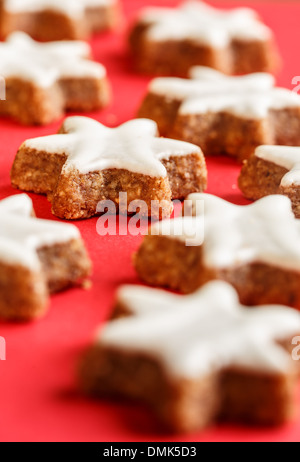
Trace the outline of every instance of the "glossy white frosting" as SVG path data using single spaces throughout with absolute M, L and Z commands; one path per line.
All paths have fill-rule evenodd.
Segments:
M 195 235 L 198 229 L 204 229 L 204 241 L 202 232 L 199 233 L 199 241 L 195 240 L 194 245 L 203 245 L 203 254 L 204 264 L 208 267 L 221 269 L 237 265 L 242 265 L 255 262 L 267 264 L 286 269 L 300 271 L 300 220 L 296 219 L 292 211 L 291 202 L 287 197 L 280 195 L 268 196 L 248 206 L 237 206 L 210 194 L 192 194 L 186 199 L 192 201 L 194 210 L 194 216 L 181 217 L 174 220 L 166 220 L 151 226 L 151 234 L 162 235 L 188 243 Z
M 130 353 L 143 353 L 157 359 L 165 368 L 168 374 L 177 378 L 196 378 L 230 366 L 235 366 L 266 373 L 284 373 L 289 371 L 292 366 L 292 361 L 289 355 L 276 341 L 288 339 L 300 331 L 300 314 L 294 310 L 280 306 L 268 306 L 250 309 L 243 306 L 239 303 L 237 294 L 231 286 L 223 282 L 211 282 L 192 295 L 186 296 L 175 295 L 164 291 L 141 287 L 131 286 L 122 287 L 118 293 L 118 301 L 125 304 L 132 312 L 134 316 L 113 321 L 97 332 L 95 340 L 97 344 L 121 349 Z
M 30 13 L 39 12 L 45 10 L 52 10 L 57 11 L 71 17 L 81 18 L 84 19 L 84 14 L 87 8 L 94 8 L 112 5 L 116 3 L 116 0 L 4 0 L 4 6 L 6 10 L 11 13 Z
M 86 42 L 78 41 L 64 41 L 44 43 L 37 42 L 30 38 L 27 34 L 20 32 L 15 32 L 9 36 L 5 42 L 0 43 L 0 75 L 6 79 L 13 77 L 29 81 L 40 87 L 46 88 L 51 86 L 60 79 L 65 78 L 92 78 L 101 79 L 106 76 L 106 69 L 100 64 L 87 59 L 91 54 L 91 48 Z
M 262 92 L 250 92 L 243 94 L 224 94 L 212 96 L 205 96 L 188 99 L 184 101 L 179 110 L 179 114 L 184 115 L 226 112 L 247 119 L 263 119 L 267 117 L 270 110 L 281 110 L 291 108 L 300 108 L 300 95 L 283 88 L 274 88 L 268 91 Z
M 143 10 L 140 16 L 140 20 L 146 24 L 150 24 L 147 34 L 148 39 L 155 41 L 176 40 L 191 40 L 197 43 L 206 45 L 221 49 L 226 48 L 233 40 L 246 41 L 264 41 L 269 40 L 272 36 L 271 30 L 260 21 L 256 12 L 248 8 L 239 8 L 228 10 L 223 10 L 214 8 L 200 1 L 186 1 L 176 9 L 172 8 L 156 8 L 150 7 Z
M 7 264 L 23 266 L 31 270 L 36 271 L 40 270 L 40 261 L 38 257 L 37 250 L 43 247 L 67 242 L 71 240 L 80 238 L 80 234 L 76 226 L 64 223 L 38 219 L 31 216 L 33 209 L 32 203 L 29 197 L 25 195 L 16 195 L 0 201 L 0 262 Z
M 167 177 L 167 172 L 161 160 L 170 158 L 172 156 L 185 156 L 189 154 L 202 152 L 199 148 L 191 144 L 175 140 L 157 137 L 158 130 L 155 122 L 147 119 L 138 119 L 130 121 L 117 128 L 109 128 L 92 119 L 85 117 L 71 117 L 66 119 L 63 125 L 65 134 L 61 134 L 32 139 L 25 142 L 24 146 L 38 151 L 67 155 L 67 160 L 63 168 L 62 174 L 77 168 L 82 173 L 86 173 L 114 168 L 121 169 L 154 177 Z
M 220 95 L 251 93 L 255 92 L 262 93 L 271 90 L 275 83 L 275 79 L 271 74 L 265 73 L 255 73 L 244 76 L 235 77 L 229 76 L 206 67 L 196 67 L 191 70 L 192 79 L 172 78 L 165 77 L 153 79 L 149 86 L 149 92 L 151 93 L 178 100 L 195 99 L 199 97 L 203 97 L 210 96 L 216 99 L 220 99 Z

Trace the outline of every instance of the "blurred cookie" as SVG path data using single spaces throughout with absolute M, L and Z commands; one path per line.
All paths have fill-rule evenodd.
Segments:
M 255 151 L 253 155 L 244 164 L 239 179 L 239 186 L 243 194 L 249 199 L 256 200 L 269 195 L 276 194 L 284 194 L 290 198 L 296 218 L 300 218 L 300 147 L 272 146 L 260 146 Z
M 85 355 L 80 368 L 80 384 L 84 392 L 94 397 L 123 397 L 140 401 L 148 405 L 167 429 L 176 432 L 189 432 L 204 428 L 216 421 L 232 421 L 244 424 L 277 425 L 286 422 L 294 414 L 297 377 L 299 369 L 292 359 L 292 338 L 300 332 L 300 314 L 286 307 L 268 306 L 250 310 L 239 304 L 237 295 L 233 288 L 222 282 L 212 282 L 190 296 L 180 296 L 157 290 L 140 287 L 122 287 L 118 292 L 117 303 L 123 305 L 130 317 L 113 321 L 98 330 L 94 342 Z
M 199 65 L 211 67 L 228 74 L 241 74 L 255 72 L 268 72 L 274 70 L 278 63 L 278 57 L 274 44 L 273 34 L 269 28 L 263 24 L 256 12 L 248 8 L 240 8 L 229 10 L 216 9 L 200 1 L 186 1 L 176 9 L 172 8 L 149 7 L 141 11 L 131 32 L 130 43 L 136 67 L 139 71 L 150 74 L 186 76 L 191 66 Z
M 0 115 L 8 116 L 23 124 L 34 125 L 41 125 L 50 123 L 61 117 L 67 110 L 80 111 L 91 111 L 105 107 L 110 100 L 110 91 L 105 68 L 100 64 L 90 60 L 91 50 L 88 44 L 80 41 L 72 42 L 68 41 L 64 42 L 40 43 L 36 42 L 24 33 L 16 32 L 9 37 L 6 42 L 0 43 L 0 75 L 5 79 L 6 87 L 6 101 L 0 101 Z
M 280 195 L 266 197 L 248 206 L 237 206 L 209 194 L 194 194 L 187 198 L 193 206 L 193 216 L 186 216 L 154 224 L 150 229 L 135 257 L 135 264 L 138 274 L 143 281 L 154 286 L 168 287 L 189 294 L 213 279 L 223 280 L 233 285 L 239 294 L 241 303 L 248 305 L 279 304 L 290 306 L 300 309 L 300 223 L 292 213 L 291 202 L 287 197 Z
M 22 0 L 1 0 L 0 5 L 0 36 L 5 37 L 15 31 L 21 31 L 25 32 L 37 40 L 45 41 L 66 40 L 76 40 L 89 37 L 93 33 L 113 28 L 115 26 L 119 16 L 119 0 Z
M 292 91 L 274 86 L 275 82 L 273 77 L 266 73 L 256 73 L 241 77 L 230 77 L 210 69 L 197 67 L 191 71 L 192 79 L 169 78 L 156 78 L 150 84 L 147 95 L 141 105 L 138 115 L 155 120 L 158 124 L 161 133 L 165 136 L 190 142 L 201 147 L 205 155 L 220 155 L 224 154 L 235 158 L 239 161 L 249 158 L 257 146 L 264 144 L 278 144 L 295 146 L 300 145 L 300 96 Z
M 30 320 L 42 316 L 48 307 L 49 299 L 49 294 L 65 289 L 80 282 L 90 274 L 91 268 L 91 263 L 78 229 L 72 225 L 34 218 L 34 213 L 31 200 L 25 195 L 11 196 L 5 200 L 0 201 L 0 213 L 1 217 L 0 234 L 0 317 L 12 320 Z

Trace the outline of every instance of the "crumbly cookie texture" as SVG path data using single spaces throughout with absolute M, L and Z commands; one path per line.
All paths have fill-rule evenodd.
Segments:
M 198 147 L 184 142 L 157 137 L 157 125 L 151 120 L 141 119 L 130 121 L 114 129 L 108 128 L 92 119 L 81 117 L 70 117 L 65 120 L 59 134 L 26 141 L 19 149 L 11 173 L 12 184 L 19 189 L 47 195 L 51 203 L 54 215 L 67 219 L 80 219 L 94 216 L 103 201 L 111 201 L 121 213 L 133 213 L 132 206 L 142 200 L 146 207 L 139 207 L 141 216 L 169 217 L 173 209 L 172 199 L 181 199 L 193 192 L 206 190 L 207 174 L 204 156 Z M 127 192 L 127 203 L 120 202 L 120 195 Z
M 291 357 L 292 339 L 300 330 L 300 314 L 286 307 L 278 306 L 267 306 L 250 310 L 240 304 L 235 289 L 223 282 L 212 282 L 192 295 L 186 296 L 173 295 L 163 291 L 132 286 L 122 287 L 118 292 L 117 305 L 122 305 L 129 317 L 112 321 L 97 332 L 94 343 L 85 354 L 80 370 L 80 382 L 83 390 L 93 396 L 120 396 L 141 401 L 147 404 L 166 427 L 175 432 L 194 431 L 205 427 L 218 420 L 225 420 L 262 425 L 272 425 L 281 424 L 290 418 L 294 409 L 294 393 L 299 370 Z
M 0 43 L 0 74 L 6 81 L 6 99 L 0 102 L 0 115 L 8 116 L 23 124 L 30 125 L 42 125 L 50 123 L 59 118 L 68 110 L 79 111 L 91 111 L 105 107 L 110 102 L 110 90 L 105 67 L 98 63 L 91 61 L 91 48 L 87 43 L 80 41 L 68 41 L 45 43 L 38 43 L 22 32 L 16 32 L 7 38 L 6 42 Z
M 118 21 L 120 13 L 118 0 L 22 0 L 0 0 L 0 36 L 5 37 L 15 31 L 22 31 L 27 33 L 37 40 L 45 41 L 86 39 L 92 34 L 98 32 L 114 28 Z
M 138 113 L 138 117 L 146 117 L 157 121 L 161 135 L 190 142 L 201 147 L 205 155 L 227 155 L 235 158 L 239 161 L 249 158 L 253 153 L 254 149 L 262 144 L 300 146 L 300 95 L 286 89 L 275 87 L 275 79 L 268 73 L 256 73 L 241 77 L 230 77 L 216 71 L 203 67 L 195 67 L 190 73 L 191 79 L 169 78 L 156 78 L 150 84 L 147 94 L 142 103 Z
M 283 194 L 290 198 L 296 218 L 300 218 L 300 147 L 272 146 L 261 146 L 256 149 L 254 153 L 244 164 L 239 179 L 239 186 L 245 197 L 252 200 L 256 200 L 269 195 L 276 194 Z
M 0 229 L 0 317 L 11 320 L 27 321 L 44 315 L 48 307 L 49 301 L 49 294 L 65 289 L 80 282 L 91 274 L 91 263 L 77 227 L 69 224 L 54 222 L 35 218 L 31 200 L 27 195 L 19 195 L 0 201 L 1 224 Z
M 273 34 L 269 28 L 263 24 L 255 11 L 247 8 L 240 8 L 228 10 L 215 9 L 201 1 L 186 1 L 176 9 L 170 8 L 147 8 L 141 11 L 132 29 L 130 36 L 130 45 L 137 69 L 142 72 L 148 74 L 186 76 L 190 68 L 197 65 L 207 66 L 228 74 L 244 74 L 254 72 L 272 72 L 278 65 L 279 59 L 274 40 Z
M 264 198 L 249 206 L 236 206 L 216 197 L 205 194 L 196 194 L 188 197 L 192 202 L 194 207 L 193 216 L 187 216 L 173 220 L 166 220 L 151 227 L 135 257 L 135 265 L 140 278 L 151 285 L 167 287 L 187 293 L 193 292 L 209 281 L 217 279 L 226 281 L 233 285 L 239 294 L 241 303 L 248 305 L 279 304 L 290 306 L 300 309 L 300 223 L 293 214 L 290 200 L 285 196 L 277 195 Z

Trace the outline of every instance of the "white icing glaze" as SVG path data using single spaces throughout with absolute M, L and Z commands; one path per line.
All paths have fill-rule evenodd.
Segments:
M 221 72 L 209 67 L 203 66 L 195 66 L 191 68 L 190 69 L 188 74 L 189 78 L 194 79 L 205 81 L 209 81 L 232 80 L 232 78 L 237 79 L 243 78 L 251 75 L 258 75 L 256 74 L 249 74 L 245 76 L 241 76 L 235 77 L 226 75 Z M 272 75 L 270 74 L 259 73 L 257 74 L 268 75 Z
M 30 216 L 33 210 L 31 201 L 29 197 L 25 195 L 17 195 L 4 200 L 0 202 L 0 261 L 7 264 L 20 265 L 35 271 L 40 270 L 40 262 L 37 254 L 37 250 L 42 247 L 67 242 L 73 239 L 80 239 L 80 234 L 77 228 L 73 225 L 34 218 Z
M 0 75 L 6 79 L 14 77 L 30 81 L 40 87 L 46 88 L 51 86 L 60 79 L 76 77 L 79 78 L 94 78 L 101 79 L 106 76 L 106 69 L 100 64 L 87 59 L 91 53 L 91 49 L 87 43 L 79 41 L 67 41 L 44 43 L 40 43 L 33 40 L 26 34 L 19 32 L 15 32 L 9 36 L 6 42 L 0 44 Z
M 240 305 L 237 294 L 232 287 L 223 282 L 211 282 L 192 295 L 186 296 L 175 295 L 160 290 L 126 286 L 120 289 L 117 299 L 128 307 L 136 316 L 114 321 L 98 331 L 96 337 L 96 344 L 120 348 L 124 351 L 145 353 L 157 359 L 166 369 L 169 374 L 175 377 L 195 378 L 231 366 L 237 366 L 256 371 L 279 373 L 288 372 L 292 367 L 292 361 L 289 354 L 275 342 L 287 339 L 297 334 L 300 328 L 300 314 L 294 310 L 280 306 L 268 306 L 250 309 Z
M 275 83 L 275 79 L 271 74 L 263 73 L 255 73 L 240 77 L 230 77 L 216 71 L 210 70 L 207 68 L 202 67 L 197 69 L 197 76 L 193 79 L 169 78 L 156 78 L 150 84 L 148 92 L 164 96 L 166 98 L 173 98 L 179 100 L 183 100 L 201 97 L 206 97 L 209 95 L 215 99 L 219 99 L 221 95 L 236 94 L 247 94 L 250 92 L 262 93 L 271 90 Z
M 33 13 L 48 10 L 57 11 L 71 17 L 80 18 L 84 19 L 84 13 L 89 8 L 94 8 L 112 5 L 116 3 L 116 0 L 4 0 L 4 6 L 6 11 L 13 14 L 20 13 Z
M 189 154 L 201 152 L 199 148 L 191 144 L 179 141 L 156 137 L 157 133 L 157 124 L 149 119 L 138 119 L 130 121 L 117 128 L 109 128 L 92 119 L 85 117 L 70 117 L 65 120 L 63 126 L 65 134 L 56 135 L 33 139 L 25 142 L 25 146 L 38 151 L 45 151 L 50 153 L 65 154 L 68 158 L 63 168 L 63 173 L 76 169 L 83 173 L 115 168 L 122 169 L 154 177 L 166 177 L 167 172 L 161 160 L 170 158 L 172 156 L 184 156 Z
M 249 74 L 241 76 L 230 76 L 211 68 L 204 66 L 195 66 L 190 69 L 189 74 L 189 79 L 205 82 L 214 82 L 220 84 L 229 82 L 236 85 L 236 84 L 241 85 L 245 84 L 247 88 L 249 84 L 253 89 L 264 90 L 271 88 L 275 85 L 275 78 L 272 74 L 260 72 L 254 73 Z
M 14 213 L 19 215 L 23 215 L 29 217 L 31 216 L 34 210 L 32 200 L 25 194 L 21 194 L 19 195 L 11 196 L 7 198 L 0 201 L 0 217 L 4 213 Z
M 300 271 L 300 220 L 296 219 L 292 211 L 290 200 L 284 196 L 278 195 L 266 197 L 248 206 L 238 206 L 208 194 L 192 194 L 186 199 L 192 201 L 194 209 L 194 217 L 185 217 L 174 220 L 166 220 L 151 226 L 151 234 L 162 235 L 185 242 L 189 241 L 196 233 L 197 229 L 204 227 L 203 257 L 205 266 L 212 268 L 225 268 L 233 266 L 257 262 L 276 266 L 280 268 Z M 195 241 L 195 245 L 201 245 L 203 240 L 199 239 L 199 242 Z
M 166 8 L 147 8 L 143 10 L 139 20 L 150 25 L 146 36 L 151 40 L 155 41 L 174 40 L 191 40 L 201 44 L 208 45 L 217 48 L 222 49 L 229 45 L 233 40 L 252 41 L 254 40 L 263 41 L 269 40 L 272 36 L 271 30 L 260 21 L 255 11 L 247 8 L 240 8 L 229 10 L 216 9 L 205 4 L 199 1 L 187 1 L 176 9 Z
M 270 162 L 289 170 L 289 172 L 283 176 L 281 183 L 281 186 L 288 187 L 294 184 L 295 185 L 300 186 L 300 147 L 274 146 L 259 146 L 255 152 L 255 156 L 262 159 Z
M 290 108 L 300 107 L 300 95 L 283 88 L 276 88 L 263 92 L 249 92 L 245 94 L 218 94 L 214 96 L 203 96 L 200 98 L 191 98 L 184 101 L 179 110 L 179 114 L 183 115 L 212 113 L 227 112 L 246 119 L 263 119 L 268 116 L 269 110 L 280 110 Z

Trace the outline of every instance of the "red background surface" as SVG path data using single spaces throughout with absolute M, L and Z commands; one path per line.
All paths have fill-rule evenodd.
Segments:
M 93 287 L 90 291 L 74 289 L 52 297 L 50 310 L 46 317 L 39 321 L 27 324 L 0 323 L 0 335 L 6 338 L 7 346 L 7 361 L 0 361 L 0 408 L 1 412 L 0 441 L 152 441 L 300 441 L 300 416 L 299 405 L 296 418 L 286 426 L 276 429 L 257 429 L 224 425 L 213 427 L 203 432 L 187 435 L 174 436 L 158 432 L 155 421 L 144 408 L 129 404 L 90 401 L 80 395 L 76 387 L 75 370 L 81 351 L 90 342 L 93 332 L 109 315 L 116 288 L 122 283 L 138 283 L 131 261 L 131 256 L 141 242 L 141 237 L 99 237 L 96 232 L 97 218 L 77 223 L 85 240 L 94 264 Z M 107 125 L 114 126 L 133 118 L 150 79 L 133 74 L 124 42 L 126 31 L 125 26 L 116 33 L 97 37 L 92 43 L 95 58 L 106 65 L 113 88 L 114 102 L 107 110 L 90 115 Z M 264 19 L 275 31 L 284 62 L 284 67 L 278 77 L 278 84 L 291 88 L 292 77 L 300 75 L 298 55 L 300 5 L 296 3 L 224 2 L 224 6 L 249 5 L 254 5 Z M 61 121 L 43 128 L 22 127 L 10 121 L 0 120 L 0 198 L 17 193 L 10 185 L 9 172 L 18 146 L 27 138 L 55 133 Z M 208 159 L 209 192 L 236 203 L 246 203 L 235 186 L 240 167 L 229 159 Z M 175 5 L 176 1 L 123 0 L 123 4 L 127 19 L 131 18 L 135 11 L 144 4 Z M 31 195 L 38 218 L 53 219 L 47 198 Z

